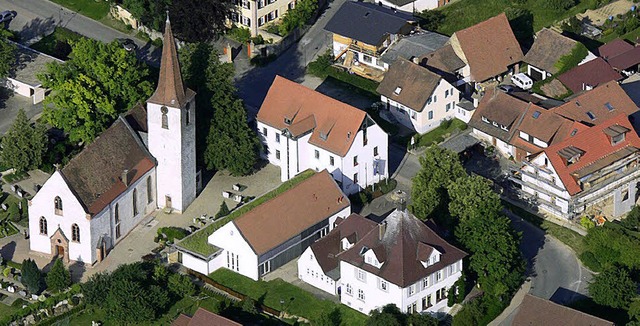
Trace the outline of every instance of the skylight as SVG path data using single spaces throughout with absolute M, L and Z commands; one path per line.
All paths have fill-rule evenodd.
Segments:
M 397 87 L 394 92 L 397 96 L 398 95 L 401 93 L 402 89 L 401 87 Z
M 614 109 L 614 107 L 609 103 L 611 102 L 607 102 L 603 105 L 610 111 L 613 111 Z
M 541 112 L 539 111 L 535 111 L 532 116 L 535 120 L 536 119 L 541 115 Z
M 587 111 L 586 113 L 591 120 L 595 120 L 596 118 L 596 117 L 591 111 Z
M 571 133 L 572 138 L 574 136 L 575 136 L 578 131 L 578 129 L 574 129 Z

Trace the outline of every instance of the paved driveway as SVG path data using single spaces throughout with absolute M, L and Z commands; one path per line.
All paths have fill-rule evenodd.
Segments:
M 5 88 L 0 87 L 0 134 L 6 133 L 12 124 L 20 108 L 24 109 L 26 114 L 29 119 L 39 116 L 42 112 L 43 108 L 42 103 L 34 105 L 31 99 L 20 95 L 15 94 L 11 91 Z

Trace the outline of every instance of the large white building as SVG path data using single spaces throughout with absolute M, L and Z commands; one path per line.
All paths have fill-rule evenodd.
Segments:
M 313 173 L 308 178 L 294 185 L 288 190 L 273 198 L 269 198 L 257 206 L 243 213 L 213 232 L 205 238 L 196 233 L 177 244 L 178 254 L 178 261 L 186 267 L 202 274 L 207 275 L 220 268 L 226 268 L 255 280 L 296 258 L 312 243 L 332 230 L 335 219 L 347 217 L 351 212 L 350 202 L 342 192 L 327 170 L 316 173 L 307 170 L 306 174 Z M 210 232 L 207 228 L 198 232 Z M 208 252 L 203 252 L 203 247 Z
M 65 262 L 76 261 L 91 264 L 102 261 L 109 251 L 149 214 L 160 207 L 181 212 L 194 200 L 196 193 L 195 144 L 195 93 L 183 87 L 175 44 L 170 25 L 167 19 L 158 87 L 147 103 L 147 107 L 137 106 L 121 117 L 64 167 L 53 174 L 29 203 L 30 250 L 52 256 L 60 256 Z
M 460 92 L 444 78 L 428 69 L 403 58 L 398 58 L 390 67 L 383 80 L 377 88 L 377 92 L 381 94 L 381 100 L 394 117 L 403 125 L 421 134 L 428 132 L 438 127 L 443 121 L 453 119 L 456 114 L 456 105 L 460 100 Z
M 428 225 L 419 220 L 405 209 L 399 209 L 392 212 L 380 225 L 357 214 L 336 221 L 336 225 L 330 233 L 310 246 L 298 259 L 298 277 L 303 281 L 329 293 L 339 296 L 342 303 L 367 315 L 372 309 L 379 309 L 388 304 L 395 304 L 404 313 L 428 313 L 436 315 L 448 312 L 447 299 L 448 291 L 462 275 L 462 260 L 467 254 L 449 244 L 435 233 Z
M 263 155 L 270 163 L 280 167 L 282 181 L 288 180 L 307 168 L 319 171 L 326 169 L 330 172 L 346 194 L 353 194 L 368 186 L 388 178 L 388 136 L 366 112 L 336 100 L 277 75 L 257 115 L 257 125 L 261 140 L 265 149 Z

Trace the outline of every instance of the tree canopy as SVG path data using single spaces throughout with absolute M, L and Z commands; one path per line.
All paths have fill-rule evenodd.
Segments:
M 138 62 L 135 56 L 125 50 L 116 42 L 107 44 L 83 37 L 72 45 L 71 59 L 63 63 L 48 63 L 46 70 L 38 76 L 44 87 L 52 89 L 52 94 L 46 98 L 43 116 L 44 121 L 67 132 L 71 141 L 89 143 L 112 123 L 120 113 L 126 112 L 136 103 L 147 99 L 153 91 L 153 85 L 148 81 L 149 71 Z
M 6 33 L 0 31 L 0 78 L 7 77 L 13 65 L 16 61 L 16 46 L 8 41 Z
M 455 181 L 450 183 L 448 187 L 448 194 L 450 198 L 449 207 L 449 213 L 453 216 L 461 219 L 480 218 L 489 215 L 496 216 L 502 209 L 502 205 L 499 196 L 491 188 L 491 182 L 480 176 L 475 175 L 473 176 L 459 178 Z
M 207 42 L 212 40 L 223 33 L 226 28 L 225 23 L 227 19 L 235 9 L 235 1 L 231 0 L 123 0 L 123 6 L 128 9 L 135 18 L 140 20 L 145 25 L 155 30 L 162 31 L 164 28 L 164 23 L 166 19 L 166 10 L 169 10 L 170 17 L 172 22 L 172 29 L 177 38 L 186 42 Z
M 636 295 L 636 284 L 631 278 L 628 271 L 624 268 L 617 268 L 614 267 L 605 269 L 602 273 L 597 274 L 589 285 L 588 290 L 593 299 L 596 303 L 614 308 L 629 308 L 631 301 Z
M 280 35 L 286 35 L 290 32 L 297 27 L 301 27 L 308 23 L 317 11 L 318 7 L 318 1 L 314 0 L 298 0 L 294 8 L 287 11 L 284 15 L 278 27 Z
M 398 307 L 394 304 L 386 304 L 380 311 L 376 309 L 371 311 L 370 316 L 366 323 L 367 326 L 391 326 L 395 325 L 400 326 L 437 326 L 439 321 L 435 318 L 426 314 L 408 314 L 402 313 Z
M 21 281 L 30 293 L 39 294 L 43 290 L 44 286 L 44 281 L 43 276 L 35 261 L 29 258 L 23 261 L 21 268 Z
M 71 285 L 71 278 L 69 270 L 66 269 L 61 259 L 57 258 L 54 263 L 51 269 L 46 276 L 46 283 L 49 290 L 56 292 L 58 292 L 65 289 Z
M 37 168 L 43 163 L 43 156 L 47 148 L 47 139 L 45 127 L 39 124 L 32 126 L 23 109 L 20 109 L 13 123 L 8 131 L 4 136 L 2 140 L 2 150 L 0 153 L 0 160 L 6 165 L 12 167 L 18 172 L 22 172 L 31 169 Z

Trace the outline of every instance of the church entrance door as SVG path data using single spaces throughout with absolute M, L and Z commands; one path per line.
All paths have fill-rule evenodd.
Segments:
M 64 254 L 65 251 L 63 246 L 56 246 L 56 250 L 57 256 L 61 258 L 65 257 Z

